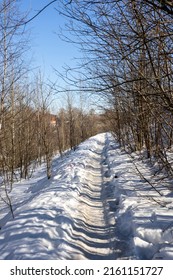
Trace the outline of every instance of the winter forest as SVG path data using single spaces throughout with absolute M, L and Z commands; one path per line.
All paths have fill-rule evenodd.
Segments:
M 50 1 L 31 17 L 28 11 L 20 12 L 20 0 L 0 0 L 0 252 L 0 259 L 156 259 L 173 259 L 173 102 L 173 2 L 168 0 L 102 0 L 98 1 L 80 0 L 68 0 Z M 28 25 L 51 5 L 57 10 L 57 23 L 59 14 L 66 19 L 66 28 L 71 34 L 69 38 L 62 29 L 60 36 L 68 45 L 74 44 L 80 51 L 82 57 L 78 61 L 78 67 L 67 66 L 61 71 L 54 69 L 57 76 L 58 84 L 45 80 L 42 72 L 30 70 L 29 45 Z M 36 221 L 31 219 L 35 215 L 37 221 L 35 232 L 39 223 L 46 223 L 49 232 L 44 233 L 44 226 L 38 235 L 29 228 Z M 52 102 L 61 94 L 64 99 L 64 106 L 52 111 Z M 35 248 L 31 246 L 31 240 L 41 239 Z M 91 97 L 95 107 L 86 106 Z M 78 96 L 80 102 L 75 103 L 74 96 Z M 26 236 L 28 230 L 32 236 Z M 29 225 L 25 226 L 27 218 Z M 58 233 L 53 232 L 56 227 Z M 16 222 L 20 228 L 15 227 Z

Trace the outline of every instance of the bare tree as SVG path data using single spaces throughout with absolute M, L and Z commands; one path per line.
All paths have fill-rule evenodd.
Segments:
M 81 78 L 84 86 L 83 91 L 95 93 L 105 97 L 110 105 L 110 109 L 106 111 L 107 118 L 110 118 L 109 124 L 112 131 L 116 134 L 118 139 L 122 145 L 131 151 L 138 150 L 142 150 L 145 146 L 147 157 L 150 158 L 155 157 L 162 166 L 170 174 L 172 174 L 172 169 L 168 162 L 166 151 L 172 142 L 172 123 L 173 117 L 172 110 L 173 106 L 172 99 L 172 83 L 173 63 L 172 58 L 173 20 L 171 15 L 172 11 L 172 1 L 140 1 L 134 0 L 124 1 L 89 1 L 85 0 L 81 1 L 73 0 L 68 5 L 66 1 L 60 1 L 65 5 L 61 12 L 70 19 L 69 29 L 76 37 L 73 41 L 80 47 L 84 54 L 84 59 L 77 71 L 81 71 L 80 80 L 73 81 L 74 74 L 70 75 L 71 71 L 68 69 L 66 77 L 71 84 L 80 86 Z
M 37 137 L 38 153 L 38 157 L 41 162 L 41 157 L 45 157 L 46 164 L 47 168 L 47 178 L 50 179 L 51 175 L 51 162 L 53 153 L 55 148 L 53 143 L 55 136 L 54 131 L 55 133 L 55 128 L 51 126 L 51 115 L 49 109 L 49 107 L 52 101 L 51 95 L 52 93 L 51 88 L 47 87 L 44 83 L 41 74 L 39 74 L 37 80 L 37 85 L 35 94 L 36 98 L 35 103 L 36 101 L 37 119 Z
M 19 80 L 26 71 L 26 68 L 24 67 L 22 55 L 26 49 L 26 39 L 23 28 L 20 27 L 20 25 L 23 21 L 25 17 L 19 12 L 18 7 L 18 2 L 14 0 L 3 0 L 0 4 L 0 73 L 0 157 L 1 165 L 0 165 L 2 181 L 5 187 L 5 191 L 8 204 L 14 217 L 10 200 L 10 196 L 7 192 L 11 191 L 14 177 L 14 170 L 16 162 L 15 155 L 16 151 L 15 144 L 15 115 L 16 111 L 15 107 L 16 95 L 16 87 Z

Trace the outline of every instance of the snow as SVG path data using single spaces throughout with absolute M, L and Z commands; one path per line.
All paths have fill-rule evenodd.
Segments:
M 31 179 L 15 183 L 10 194 L 14 211 L 15 219 L 12 218 L 6 205 L 0 200 L 1 211 L 0 216 L 0 259 L 21 260 L 25 259 L 34 260 L 100 260 L 129 259 L 133 260 L 142 259 L 173 259 L 173 199 L 171 191 L 167 187 L 164 181 L 159 181 L 156 186 L 156 178 L 151 182 L 157 188 L 157 192 L 147 181 L 151 176 L 153 169 L 151 165 L 141 159 L 139 155 L 135 154 L 131 157 L 121 149 L 110 133 L 102 133 L 90 138 L 79 145 L 75 151 L 67 152 L 62 158 L 57 155 L 53 160 L 52 167 L 52 179 L 47 179 L 44 165 L 36 169 Z M 146 180 L 139 175 L 137 168 L 145 176 Z

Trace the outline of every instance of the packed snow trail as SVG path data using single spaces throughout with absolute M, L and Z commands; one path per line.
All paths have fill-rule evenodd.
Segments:
M 102 135 L 99 140 L 94 138 L 87 142 L 88 146 L 83 149 L 76 152 L 76 158 L 70 163 L 71 171 L 71 187 L 73 192 L 75 191 L 75 199 L 73 194 L 72 203 L 76 207 L 70 215 L 69 223 L 65 223 L 61 228 L 65 234 L 65 237 L 58 248 L 60 258 L 71 259 L 114 259 L 114 252 L 111 247 L 112 242 L 110 233 L 111 229 L 111 226 L 108 221 L 104 205 L 104 198 L 102 194 L 103 188 L 103 180 L 101 164 L 105 142 L 105 135 Z M 77 159 L 79 153 L 80 163 Z M 63 216 L 62 220 L 67 217 Z
M 52 176 L 49 181 L 46 177 L 46 167 L 43 165 L 35 170 L 32 178 L 14 184 L 13 191 L 9 193 L 13 205 L 15 220 L 11 219 L 7 205 L 0 199 L 0 259 L 18 259 L 65 260 L 95 259 L 99 260 L 124 259 L 173 259 L 173 198 L 172 183 L 153 175 L 158 169 L 154 166 L 140 154 L 134 153 L 129 157 L 127 153 L 123 151 L 110 133 L 103 133 L 90 138 L 79 145 L 75 151 L 68 151 L 61 159 L 58 155 L 53 159 L 52 168 Z M 143 173 L 147 180 L 142 180 L 134 165 Z M 156 186 L 159 193 L 146 181 L 148 180 Z M 173 158 L 173 152 L 169 157 Z
M 106 188 L 108 180 L 108 171 L 106 167 L 106 159 L 105 154 L 107 134 L 100 134 L 99 136 L 93 137 L 81 144 L 75 152 L 71 152 L 68 159 L 64 157 L 58 165 L 55 160 L 53 167 L 53 175 L 49 183 L 43 178 L 39 180 L 34 184 L 29 183 L 25 185 L 24 193 L 30 196 L 17 207 L 15 213 L 15 220 L 9 221 L 1 232 L 0 244 L 1 250 L 1 259 L 115 259 L 114 244 L 115 240 L 114 236 L 115 224 L 114 218 L 110 215 L 106 200 L 107 196 Z

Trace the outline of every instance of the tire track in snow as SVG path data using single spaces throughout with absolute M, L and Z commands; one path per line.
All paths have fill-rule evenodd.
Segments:
M 77 167 L 76 173 L 72 181 L 75 179 L 75 187 L 78 193 L 77 202 L 77 210 L 71 218 L 72 222 L 69 227 L 65 227 L 65 237 L 61 245 L 58 247 L 60 254 L 59 258 L 64 259 L 115 259 L 114 246 L 114 237 L 113 239 L 114 225 L 113 220 L 110 220 L 108 207 L 105 200 L 106 198 L 106 194 L 104 188 L 105 185 L 102 164 L 105 153 L 106 135 L 102 134 L 99 139 L 95 138 L 91 138 L 90 155 L 87 159 L 87 165 L 86 163 Z M 86 159 L 84 156 L 84 162 Z
M 132 259 L 134 258 L 131 246 L 131 234 L 132 234 L 122 222 L 121 218 L 117 218 L 117 212 L 120 208 L 119 202 L 120 203 L 117 193 L 119 187 L 117 181 L 118 176 L 116 170 L 112 165 L 112 160 L 110 160 L 110 156 L 112 152 L 115 154 L 116 147 L 111 145 L 112 139 L 113 139 L 109 132 L 107 133 L 104 147 L 103 151 L 102 168 L 103 179 L 104 183 L 103 192 L 103 198 L 105 213 L 106 218 L 104 219 L 108 222 L 110 230 L 110 238 L 112 246 L 112 250 L 114 251 L 114 259 Z M 130 218 L 129 213 L 124 215 L 123 219 L 127 219 L 127 224 Z

